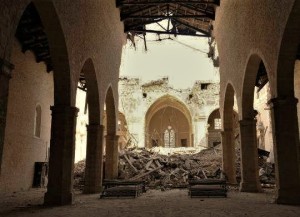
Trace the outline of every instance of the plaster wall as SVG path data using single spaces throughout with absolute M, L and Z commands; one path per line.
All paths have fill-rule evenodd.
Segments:
M 46 73 L 46 66 L 42 63 L 36 63 L 34 55 L 30 52 L 22 53 L 21 48 L 15 39 L 12 56 L 12 63 L 16 66 L 10 81 L 7 120 L 4 148 L 2 171 L 0 178 L 0 192 L 26 190 L 32 186 L 34 173 L 34 162 L 44 162 L 48 160 L 48 150 L 50 142 L 51 118 L 50 105 L 52 105 L 54 96 L 53 77 L 53 73 Z M 35 113 L 37 104 L 41 106 L 41 134 L 39 138 L 34 135 L 35 119 Z

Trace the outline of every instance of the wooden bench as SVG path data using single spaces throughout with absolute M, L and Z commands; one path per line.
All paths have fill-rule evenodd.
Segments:
M 103 179 L 103 185 L 104 189 L 101 193 L 99 198 L 108 197 L 134 197 L 134 198 L 139 196 L 144 192 L 146 192 L 145 182 L 143 181 L 139 181 L 119 180 L 115 179 L 113 180 L 109 180 L 105 179 L 104 181 Z
M 227 197 L 227 191 L 226 180 L 222 179 L 207 179 L 197 180 L 191 179 L 193 180 L 189 180 L 189 193 L 190 197 Z
M 127 185 L 125 186 L 117 186 L 108 188 L 103 190 L 100 195 L 100 198 L 109 197 L 131 197 L 135 198 L 139 196 L 142 192 L 142 189 L 140 185 Z

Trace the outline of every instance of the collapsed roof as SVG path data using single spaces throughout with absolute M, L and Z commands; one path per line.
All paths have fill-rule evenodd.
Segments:
M 117 0 L 117 7 L 120 8 L 121 19 L 124 23 L 124 29 L 126 33 L 141 34 L 152 33 L 163 34 L 186 35 L 204 37 L 210 37 L 212 28 L 211 21 L 215 19 L 215 8 L 220 5 L 220 0 Z M 167 29 L 162 26 L 162 30 L 150 29 L 146 29 L 146 25 L 154 23 L 158 23 L 166 19 L 168 23 Z

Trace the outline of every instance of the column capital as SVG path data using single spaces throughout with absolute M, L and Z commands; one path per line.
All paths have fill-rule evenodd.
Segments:
M 296 105 L 298 103 L 298 99 L 293 96 L 289 96 L 285 97 L 279 97 L 273 98 L 268 101 L 268 103 L 270 106 L 270 108 L 278 107 L 282 106 L 291 105 Z
M 52 112 L 52 114 L 69 114 L 73 116 L 76 116 L 76 118 L 79 111 L 80 110 L 76 107 L 61 105 L 53 105 L 55 106 L 51 106 L 50 109 Z
M 0 58 L 0 75 L 3 75 L 7 77 L 7 78 L 11 78 L 12 76 L 11 77 L 11 72 L 14 68 L 14 65 L 9 62 L 6 60 Z
M 249 126 L 256 125 L 257 120 L 253 118 L 253 119 L 248 118 L 250 119 L 245 119 L 239 120 L 240 127 L 241 126 Z

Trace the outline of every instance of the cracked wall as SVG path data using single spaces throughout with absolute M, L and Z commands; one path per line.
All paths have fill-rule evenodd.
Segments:
M 140 79 L 127 77 L 123 77 L 119 79 L 119 110 L 125 115 L 129 132 L 136 142 L 139 147 L 145 147 L 145 116 L 151 105 L 153 105 L 156 101 L 162 97 L 169 95 L 177 99 L 187 107 L 191 117 L 193 140 L 194 147 L 207 146 L 207 129 L 208 117 L 214 110 L 219 108 L 219 84 L 212 81 L 196 81 L 192 87 L 187 89 L 177 89 L 171 86 L 167 77 L 146 83 L 142 83 Z

